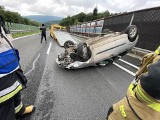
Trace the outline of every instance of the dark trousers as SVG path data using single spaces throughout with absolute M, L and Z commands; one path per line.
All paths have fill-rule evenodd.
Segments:
M 0 120 L 15 120 L 15 118 L 21 115 L 22 115 L 23 111 L 24 113 L 25 108 L 26 107 L 22 106 L 18 113 L 15 114 L 15 108 L 19 107 L 19 106 L 21 103 L 21 96 L 20 91 L 19 93 L 15 95 L 15 96 L 4 102 L 0 104 Z
M 46 42 L 46 34 L 41 34 L 41 44 L 43 40 L 43 36 Z

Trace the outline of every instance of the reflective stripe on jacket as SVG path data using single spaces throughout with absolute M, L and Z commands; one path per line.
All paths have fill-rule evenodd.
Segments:
M 11 98 L 16 94 L 22 89 L 22 86 L 17 80 L 13 85 L 1 91 L 0 92 L 0 103 L 1 103 Z
M 22 86 L 20 82 L 17 80 L 19 79 L 17 75 L 16 70 L 19 69 L 19 63 L 17 55 L 13 49 L 10 45 L 12 44 L 10 42 L 10 44 L 3 38 L 5 37 L 0 36 L 0 104 L 8 100 L 14 96 L 15 95 L 22 90 Z M 6 38 L 7 36 L 4 31 L 3 27 L 0 26 L 1 27 L 1 31 Z M 12 39 L 7 38 L 10 40 Z
M 156 49 L 155 53 L 159 55 L 160 53 L 160 46 Z
M 139 100 L 143 103 L 147 105 L 149 107 L 158 112 L 160 112 L 160 102 L 148 95 L 143 89 L 140 85 L 138 81 L 138 86 L 137 84 L 135 88 L 135 85 L 132 83 L 131 83 L 128 89 L 131 95 Z

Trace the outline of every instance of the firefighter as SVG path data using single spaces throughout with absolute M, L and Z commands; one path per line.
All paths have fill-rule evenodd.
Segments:
M 143 57 L 140 68 L 138 70 L 136 73 L 136 77 L 130 85 L 127 91 L 127 95 L 123 99 L 113 105 L 113 107 L 112 105 L 108 111 L 107 120 L 152 120 L 160 120 L 160 78 L 159 80 L 160 72 L 160 45 L 155 52 L 151 53 L 148 54 Z
M 0 15 L 0 120 L 13 120 L 17 118 L 21 117 L 26 114 L 30 113 L 36 108 L 32 105 L 30 105 L 26 107 L 23 104 L 21 100 L 21 96 L 20 92 L 23 88 L 23 86 L 25 87 L 27 83 L 27 79 L 24 75 L 23 72 L 20 67 L 19 62 L 19 56 L 18 51 L 14 48 L 13 47 L 10 41 L 9 42 L 10 37 L 8 33 L 9 31 L 6 30 L 5 25 L 5 24 L 2 17 Z

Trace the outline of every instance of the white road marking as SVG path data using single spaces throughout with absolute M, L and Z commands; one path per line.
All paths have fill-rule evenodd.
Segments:
M 39 57 L 40 57 L 40 53 L 35 60 L 34 60 L 32 65 L 32 69 L 30 70 L 26 73 L 24 74 L 27 75 L 35 69 L 35 64 Z
M 113 64 L 120 68 L 121 69 L 125 71 L 133 76 L 135 76 L 135 73 L 132 72 L 120 65 L 114 62 Z
M 121 59 L 118 59 L 121 61 L 137 69 L 138 69 L 140 68 L 128 62 Z
M 50 42 L 47 52 L 48 55 L 50 53 L 50 49 L 51 49 L 52 42 Z

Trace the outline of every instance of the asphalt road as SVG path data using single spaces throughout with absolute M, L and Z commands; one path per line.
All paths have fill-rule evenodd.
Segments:
M 28 87 L 22 91 L 22 95 L 23 103 L 27 105 L 30 104 L 35 104 L 36 108 L 35 112 L 31 115 L 23 119 L 30 120 L 106 120 L 107 112 L 110 106 L 125 96 L 127 88 L 130 83 L 135 77 L 130 73 L 134 73 L 135 73 L 137 69 L 123 61 L 124 60 L 130 63 L 137 66 L 140 62 L 140 60 L 136 58 L 128 56 L 127 55 L 122 58 L 123 60 L 118 60 L 114 64 L 103 67 L 91 67 L 75 70 L 68 70 L 59 68 L 55 61 L 57 54 L 64 51 L 64 49 L 58 45 L 56 41 L 53 40 L 53 38 L 47 37 L 47 43 L 43 42 L 41 45 L 40 40 L 40 35 L 36 35 L 24 38 L 16 40 L 12 43 L 19 49 L 21 60 L 21 64 L 22 68 L 28 79 Z M 124 72 L 123 67 L 129 70 Z

